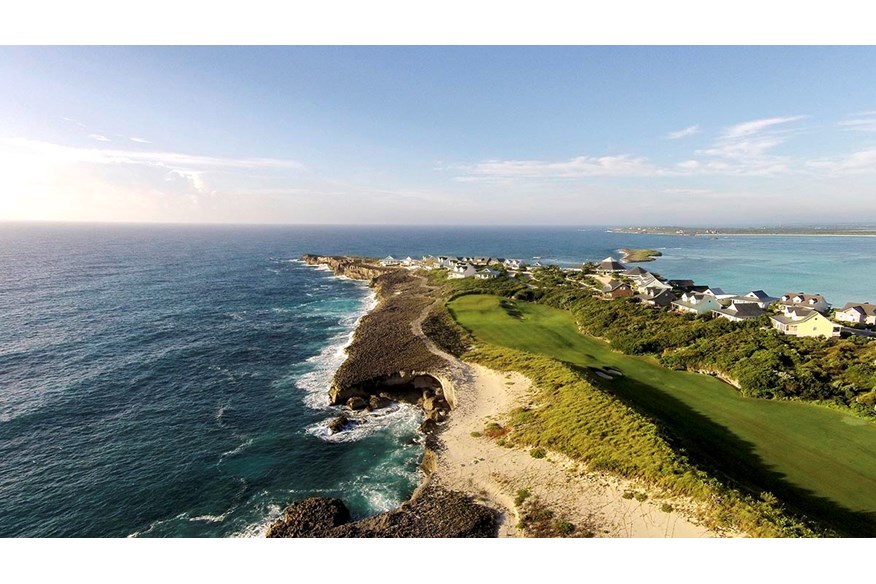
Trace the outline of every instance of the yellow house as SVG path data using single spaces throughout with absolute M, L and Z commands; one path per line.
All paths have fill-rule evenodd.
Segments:
M 840 337 L 841 326 L 831 321 L 815 310 L 807 311 L 792 311 L 785 315 L 775 315 L 770 317 L 774 328 L 784 333 L 800 337 Z

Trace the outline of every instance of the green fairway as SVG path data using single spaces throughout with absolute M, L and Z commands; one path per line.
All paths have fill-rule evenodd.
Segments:
M 661 423 L 675 443 L 685 448 L 694 458 L 757 492 L 761 490 L 771 491 L 799 511 L 825 521 L 847 534 L 876 536 L 876 424 L 820 406 L 796 402 L 743 398 L 735 389 L 712 377 L 667 369 L 648 358 L 628 356 L 612 351 L 606 342 L 580 334 L 570 313 L 541 305 L 480 295 L 466 295 L 453 300 L 448 306 L 454 318 L 480 340 L 495 345 L 546 355 L 577 367 L 598 386 L 614 393 Z M 606 368 L 616 369 L 624 375 L 611 375 Z

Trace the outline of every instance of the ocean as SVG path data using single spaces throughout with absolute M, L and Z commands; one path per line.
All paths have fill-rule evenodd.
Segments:
M 618 247 L 654 247 L 666 255 L 646 267 L 669 277 L 690 278 L 737 293 L 760 287 L 775 296 L 789 290 L 823 293 L 832 304 L 876 299 L 876 238 L 729 236 L 710 238 L 614 234 L 601 229 L 542 228 L 158 226 L 114 225 L 0 224 L 0 536 L 157 537 L 258 536 L 289 502 L 313 495 L 341 497 L 358 517 L 393 508 L 407 498 L 420 481 L 420 411 L 409 405 L 360 416 L 353 430 L 330 437 L 324 426 L 339 410 L 328 405 L 326 393 L 359 317 L 375 303 L 368 286 L 295 261 L 304 253 L 415 256 L 427 254 L 494 255 L 570 265 L 615 254 Z

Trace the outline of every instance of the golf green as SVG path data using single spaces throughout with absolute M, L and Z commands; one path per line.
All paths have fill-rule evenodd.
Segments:
M 478 339 L 491 344 L 546 355 L 580 368 L 600 388 L 612 392 L 658 422 L 675 444 L 714 471 L 755 492 L 771 491 L 795 510 L 822 520 L 848 535 L 876 536 L 876 424 L 821 406 L 799 402 L 747 398 L 715 377 L 666 369 L 651 358 L 628 356 L 611 350 L 606 342 L 580 333 L 571 313 L 542 305 L 482 295 L 466 295 L 453 300 L 448 306 L 455 319 Z

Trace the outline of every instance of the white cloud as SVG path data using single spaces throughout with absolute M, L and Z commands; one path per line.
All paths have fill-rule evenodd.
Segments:
M 855 118 L 843 120 L 838 123 L 839 126 L 849 130 L 863 131 L 868 132 L 876 132 L 876 112 L 862 112 L 858 114 L 857 113 Z
M 845 157 L 820 159 L 811 161 L 807 164 L 811 167 L 832 174 L 861 174 L 865 173 L 876 172 L 876 148 L 872 148 L 853 153 Z
M 702 195 L 707 195 L 715 192 L 711 189 L 697 188 L 665 188 L 662 192 L 667 194 L 676 195 L 689 195 L 693 196 Z
M 690 136 L 701 132 L 699 125 L 693 125 L 683 129 L 671 132 L 666 135 L 666 138 L 670 140 L 675 140 Z
M 777 127 L 805 118 L 807 116 L 786 116 L 760 119 L 744 122 L 725 128 L 710 147 L 695 151 L 697 155 L 708 157 L 703 161 L 687 161 L 682 168 L 702 172 L 757 176 L 791 172 L 794 163 L 789 157 L 773 154 L 773 150 L 785 142 L 790 129 Z
M 46 142 L 23 139 L 0 139 L 0 143 L 21 148 L 34 154 L 56 161 L 69 163 L 122 164 L 146 165 L 166 167 L 172 170 L 177 169 L 225 170 L 230 169 L 244 170 L 249 169 L 300 169 L 304 167 L 296 160 L 252 157 L 244 158 L 229 158 L 156 151 L 137 151 L 133 150 L 71 147 Z
M 88 137 L 94 140 L 96 140 L 102 142 L 111 142 L 111 139 L 103 135 L 99 134 L 89 134 Z
M 760 133 L 765 130 L 774 126 L 785 124 L 803 119 L 807 116 L 798 115 L 797 116 L 777 117 L 754 120 L 737 124 L 729 127 L 724 130 L 722 137 L 732 139 Z
M 624 176 L 653 176 L 660 173 L 658 168 L 649 162 L 647 158 L 628 155 L 595 157 L 589 156 L 579 156 L 564 161 L 512 160 L 491 160 L 464 167 L 468 175 L 462 179 L 489 178 L 499 179 L 520 178 L 524 179 L 539 178 L 575 178 L 605 176 L 619 177 Z
M 128 139 L 133 142 L 137 143 L 146 144 L 150 144 L 152 143 L 148 140 L 136 137 L 129 137 Z

